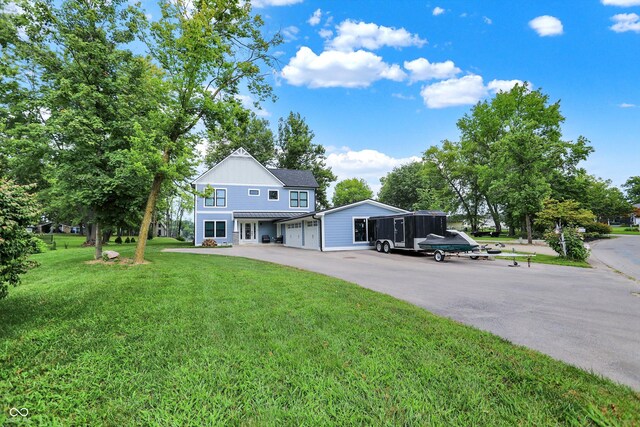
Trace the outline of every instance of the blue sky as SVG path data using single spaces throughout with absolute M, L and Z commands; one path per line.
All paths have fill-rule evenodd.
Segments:
M 255 12 L 263 15 L 266 35 L 281 31 L 286 41 L 274 51 L 281 62 L 272 79 L 278 102 L 264 104 L 261 114 L 270 119 L 275 130 L 277 119 L 293 111 L 301 113 L 315 133 L 315 141 L 327 147 L 328 163 L 340 179 L 354 177 L 365 178 L 375 190 L 379 189 L 379 179 L 395 166 L 419 157 L 429 147 L 447 139 L 456 140 L 459 136 L 456 123 L 476 102 L 512 85 L 514 81 L 528 81 L 548 95 L 553 103 L 560 99 L 562 112 L 566 118 L 563 128 L 565 139 L 574 140 L 581 134 L 590 140 L 595 151 L 583 166 L 591 173 L 620 185 L 629 177 L 640 173 L 640 0 L 570 0 L 517 2 L 504 0 L 430 1 L 376 1 L 252 0 Z
M 328 148 L 329 163 L 341 178 L 363 177 L 373 184 L 393 166 L 424 151 L 444 139 L 458 139 L 456 122 L 478 99 L 484 99 L 513 80 L 528 81 L 548 94 L 553 102 L 559 99 L 566 120 L 563 127 L 565 139 L 575 139 L 582 134 L 591 141 L 595 151 L 584 165 L 589 172 L 620 185 L 630 176 L 640 173 L 640 0 L 592 0 L 519 2 L 507 1 L 363 1 L 258 0 L 254 9 L 264 17 L 266 32 L 281 31 L 287 41 L 277 49 L 281 67 L 274 83 L 278 102 L 263 105 L 273 122 L 290 111 L 300 112 L 315 132 L 315 141 Z

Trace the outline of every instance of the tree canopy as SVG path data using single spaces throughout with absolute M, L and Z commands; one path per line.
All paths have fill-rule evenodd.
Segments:
M 374 193 L 364 179 L 352 178 L 343 180 L 337 183 L 335 187 L 332 202 L 334 207 L 340 206 L 372 198 Z
M 276 159 L 278 168 L 308 170 L 312 172 L 319 186 L 316 192 L 316 207 L 320 209 L 328 207 L 327 189 L 331 182 L 336 181 L 336 176 L 332 173 L 331 168 L 326 165 L 325 149 L 322 145 L 313 143 L 314 133 L 309 127 L 304 118 L 298 113 L 290 112 L 288 118 L 279 118 L 277 141 L 277 152 Z

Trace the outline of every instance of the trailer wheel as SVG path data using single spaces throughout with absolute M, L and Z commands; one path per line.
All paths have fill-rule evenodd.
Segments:
M 444 261 L 445 257 L 445 253 L 439 250 L 434 253 L 434 259 L 436 262 L 440 262 Z
M 479 256 L 475 255 L 477 256 L 472 256 L 474 255 L 470 256 L 470 259 L 475 260 L 479 259 Z
M 382 242 L 378 241 L 377 240 L 375 247 L 377 252 L 382 252 L 383 248 Z
M 384 242 L 383 246 L 382 248 L 384 253 L 386 254 L 390 253 L 390 249 L 391 250 L 389 242 Z

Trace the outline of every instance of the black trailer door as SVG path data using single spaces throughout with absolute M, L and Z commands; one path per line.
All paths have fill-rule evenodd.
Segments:
M 396 218 L 394 221 L 394 242 L 395 246 L 401 247 L 405 246 L 404 223 L 404 218 Z

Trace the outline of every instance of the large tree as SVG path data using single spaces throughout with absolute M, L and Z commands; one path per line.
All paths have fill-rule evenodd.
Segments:
M 275 149 L 274 136 L 269 126 L 269 121 L 263 118 L 259 118 L 255 113 L 246 109 L 238 102 L 234 100 L 231 102 L 219 103 L 205 115 L 204 122 L 207 129 L 207 136 L 208 142 L 205 162 L 208 167 L 212 167 L 217 163 L 239 148 L 244 148 L 257 160 L 265 166 L 274 163 Z
M 637 204 L 640 203 L 640 176 L 633 176 L 628 179 L 623 186 L 625 188 L 628 201 L 633 204 Z
M 137 136 L 139 143 L 148 147 L 147 158 L 152 160 L 149 170 L 153 175 L 142 222 L 135 254 L 135 263 L 143 263 L 148 231 L 164 181 L 178 181 L 192 173 L 195 155 L 195 145 L 203 138 L 195 130 L 198 123 L 222 101 L 229 102 L 238 95 L 242 84 L 261 101 L 271 96 L 271 88 L 266 82 L 267 72 L 261 66 L 271 67 L 273 60 L 268 51 L 282 39 L 278 36 L 266 41 L 260 32 L 263 22 L 260 16 L 251 14 L 251 4 L 247 1 L 230 1 L 201 0 L 194 2 L 183 0 L 160 0 L 161 18 L 152 24 L 143 36 L 148 52 L 160 69 L 169 95 L 157 114 L 155 130 L 151 132 L 140 131 Z
M 277 141 L 277 168 L 308 170 L 312 172 L 319 186 L 316 192 L 316 208 L 320 209 L 328 207 L 327 189 L 331 182 L 335 181 L 336 177 L 332 172 L 330 167 L 326 166 L 325 148 L 321 145 L 313 143 L 314 133 L 309 127 L 303 117 L 298 113 L 290 112 L 288 118 L 279 118 Z
M 343 180 L 337 183 L 335 187 L 332 199 L 332 203 L 334 207 L 342 206 L 348 204 L 372 198 L 373 194 L 372 190 L 364 179 L 352 178 Z
M 97 0 L 89 3 L 81 0 L 67 0 L 59 4 L 44 0 L 23 2 L 21 15 L 30 18 L 20 23 L 19 28 L 25 35 L 15 43 L 15 51 L 25 73 L 27 65 L 32 84 L 30 93 L 39 103 L 40 126 L 51 154 L 48 182 L 47 201 L 50 206 L 60 208 L 74 221 L 87 220 L 95 225 L 96 258 L 101 257 L 102 227 L 124 221 L 139 212 L 145 187 L 150 177 L 131 164 L 132 137 L 136 128 L 149 128 L 148 115 L 158 109 L 153 67 L 146 59 L 133 55 L 126 45 L 134 41 L 140 20 L 139 13 L 124 0 Z M 25 134 L 33 128 L 33 123 L 14 127 L 13 156 L 21 155 L 20 147 L 42 143 L 42 138 L 31 138 Z M 34 114 L 27 108 L 21 115 L 30 117 Z

